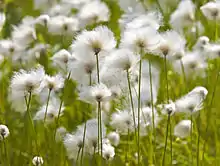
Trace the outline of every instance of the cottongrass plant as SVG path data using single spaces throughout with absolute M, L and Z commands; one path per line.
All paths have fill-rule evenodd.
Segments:
M 37 166 L 46 165 L 74 165 L 78 166 L 97 165 L 178 165 L 218 165 L 219 161 L 218 111 L 219 103 L 215 101 L 219 96 L 219 56 L 220 50 L 218 24 L 220 9 L 219 0 L 213 2 L 185 0 L 179 2 L 175 0 L 155 1 L 148 2 L 139 0 L 114 1 L 88 0 L 34 0 L 33 3 L 0 2 L 0 122 L 7 125 L 0 125 L 0 152 L 1 164 L 8 166 L 30 164 Z M 207 136 L 214 137 L 214 144 L 209 140 Z

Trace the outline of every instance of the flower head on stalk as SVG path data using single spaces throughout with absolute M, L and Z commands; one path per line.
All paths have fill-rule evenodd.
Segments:
M 145 54 L 147 52 L 151 52 L 157 48 L 160 42 L 160 38 L 161 38 L 159 34 L 156 30 L 151 27 L 143 27 L 145 28 L 131 29 L 125 30 L 121 37 L 121 42 L 120 47 L 122 48 L 126 48 L 130 49 L 134 52 L 136 53 L 140 53 L 142 50 Z
M 5 125 L 0 125 L 0 141 L 3 140 L 8 137 L 10 133 L 8 127 Z
M 175 136 L 180 138 L 184 138 L 190 135 L 192 129 L 191 126 L 192 126 L 191 123 L 192 123 L 191 120 L 184 120 L 180 121 L 175 127 L 174 130 L 174 134 Z
M 79 100 L 81 100 L 89 103 L 93 103 L 109 101 L 111 98 L 111 94 L 112 96 L 111 92 L 105 84 L 101 83 L 90 87 L 86 87 L 82 88 L 82 89 L 79 94 Z
M 204 16 L 209 20 L 220 20 L 220 1 L 217 1 L 213 2 L 209 2 L 200 7 L 200 9 Z
M 36 166 L 42 166 L 44 162 L 42 157 L 36 156 L 35 156 L 32 161 L 33 165 Z
M 71 47 L 73 51 L 81 50 L 89 50 L 87 51 L 93 53 L 93 55 L 96 55 L 109 52 L 116 47 L 116 41 L 113 32 L 110 30 L 105 26 L 98 26 L 100 27 L 96 27 L 94 30 L 90 31 L 85 30 L 80 34 L 77 36 L 75 41 L 73 41 L 73 43 Z

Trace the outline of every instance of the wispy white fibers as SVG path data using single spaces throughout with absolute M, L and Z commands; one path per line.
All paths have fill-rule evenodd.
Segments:
M 191 126 L 192 126 L 191 123 L 192 123 L 191 120 L 184 120 L 180 121 L 175 127 L 174 130 L 174 134 L 175 136 L 180 138 L 184 138 L 190 135 L 192 129 Z
M 8 127 L 6 125 L 2 125 L 1 123 L 0 128 L 0 141 L 3 140 L 8 137 L 10 133 Z

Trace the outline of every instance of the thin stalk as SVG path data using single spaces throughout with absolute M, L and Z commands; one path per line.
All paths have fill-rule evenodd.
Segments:
M 5 156 L 5 165 L 11 166 L 10 165 L 10 160 L 8 158 L 8 154 L 6 142 L 5 138 L 3 136 L 3 143 Z
M 190 120 L 191 120 L 191 131 L 190 131 L 190 138 L 192 139 L 190 140 L 190 149 L 191 149 L 191 165 L 193 164 L 193 129 L 192 129 L 193 125 L 192 125 L 193 123 L 192 122 L 193 122 L 193 116 L 192 116 L 192 112 L 190 116 Z M 197 143 L 197 146 L 199 146 L 199 142 Z M 199 141 L 199 137 L 198 137 L 198 141 Z M 197 152 L 199 151 L 197 150 Z M 199 135 L 199 132 L 198 132 Z M 197 147 L 198 148 L 198 147 Z M 198 156 L 197 157 L 198 157 Z
M 85 122 L 84 127 L 83 138 L 83 142 L 81 156 L 80 165 L 82 166 L 83 164 L 83 158 L 84 148 L 85 140 L 86 132 L 87 122 Z
M 126 151 L 125 155 L 126 153 L 125 159 L 126 163 L 129 162 L 128 157 L 128 156 L 130 149 L 129 145 L 130 137 L 130 131 L 128 127 L 127 136 L 127 140 L 126 144 L 127 142 L 127 147 Z
M 84 150 L 85 138 L 86 134 L 87 120 L 84 125 L 83 139 L 83 143 L 82 148 L 81 158 L 80 165 L 82 166 L 83 164 L 83 158 Z M 89 75 L 89 86 L 91 86 L 92 82 L 91 72 Z M 88 111 L 90 108 L 89 103 L 88 105 Z
M 102 135 L 102 122 L 101 109 L 101 103 L 99 100 L 98 104 L 98 108 L 99 118 L 99 124 L 100 138 L 100 143 L 101 153 L 101 157 L 103 157 L 103 151 L 102 148 L 103 150 L 102 143 L 102 138 L 103 140 Z
M 127 78 L 129 91 L 130 101 L 131 102 L 132 114 L 133 118 L 134 126 L 136 126 L 135 113 L 133 99 L 131 88 L 130 75 L 128 70 L 126 71 L 127 73 Z M 137 135 L 136 127 L 134 128 L 135 130 L 135 138 L 137 144 L 137 137 L 136 133 Z
M 212 118 L 212 107 L 215 95 L 216 90 L 218 83 L 220 73 L 219 75 L 220 67 L 220 65 L 218 65 L 217 70 L 217 74 L 216 79 L 214 83 L 214 88 L 212 94 L 210 103 L 207 109 L 208 110 L 209 110 L 207 117 L 208 121 L 207 119 L 206 133 L 205 131 L 206 135 L 206 136 L 203 146 L 203 150 L 202 161 L 204 161 L 204 157 L 206 145 L 207 142 L 209 137 L 208 136 L 208 132 L 210 124 L 210 122 Z
M 154 160 L 154 149 L 155 147 L 154 142 L 156 138 L 155 127 L 155 119 L 154 108 L 153 95 L 153 91 L 152 87 L 153 89 L 152 76 L 152 71 L 151 64 L 151 60 L 149 60 L 149 69 L 150 85 L 150 91 L 151 101 L 151 105 L 152 121 L 152 132 L 150 132 L 150 145 L 152 146 L 152 150 L 151 151 L 152 155 L 151 157 L 153 158 L 152 161 Z M 154 141 L 152 141 L 152 136 L 153 138 Z
M 77 154 L 76 161 L 76 165 L 78 162 L 79 156 L 81 149 L 82 148 L 79 148 Z
M 170 154 L 171 162 L 171 166 L 172 164 L 173 159 L 172 152 L 172 148 L 173 150 L 172 145 L 173 147 L 172 140 L 172 123 L 170 119 L 170 145 L 171 153 L 170 151 L 171 155 Z
M 199 115 L 198 119 L 199 117 L 198 122 L 198 130 L 197 128 L 198 132 L 197 143 L 197 166 L 201 165 L 199 164 L 200 160 L 200 159 L 199 155 L 200 157 L 199 152 L 200 154 L 200 124 L 201 122 L 200 113 L 199 111 Z M 191 121 L 191 134 L 192 132 L 192 119 Z
M 165 145 L 163 155 L 162 166 L 166 165 L 165 164 L 166 151 L 167 147 L 168 137 L 169 129 L 170 115 L 169 113 L 168 115 L 167 123 L 166 132 Z
M 47 100 L 45 114 L 44 115 L 44 119 L 43 123 L 45 124 L 46 119 L 47 115 L 49 102 L 51 94 L 52 89 L 50 87 Z
M 140 57 L 139 72 L 138 87 L 138 138 L 137 136 L 138 140 L 138 166 L 140 165 L 140 117 L 141 101 L 141 82 L 142 66 L 142 61 Z
M 184 78 L 184 82 L 186 86 L 187 81 L 185 71 L 184 65 L 182 59 L 180 61 L 182 73 Z
M 98 54 L 95 54 L 96 58 L 96 62 L 97 72 L 97 80 L 99 84 L 100 82 L 99 69 L 99 59 Z
M 37 140 L 37 133 L 35 129 L 33 121 L 30 110 L 30 106 L 32 97 L 32 92 L 29 92 L 29 96 L 27 102 L 27 107 L 26 111 L 28 115 L 29 120 L 31 124 L 32 130 L 34 133 L 35 143 L 37 150 L 39 156 L 39 150 Z

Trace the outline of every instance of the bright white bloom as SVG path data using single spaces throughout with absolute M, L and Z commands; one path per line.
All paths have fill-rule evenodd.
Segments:
M 215 1 L 217 2 L 209 2 L 202 6 L 200 8 L 205 17 L 209 20 L 220 20 L 220 1 Z
M 10 86 L 11 90 L 14 95 L 16 94 L 21 97 L 22 95 L 23 97 L 25 96 L 29 93 L 37 92 L 37 90 L 40 86 L 42 80 L 43 80 L 45 73 L 43 68 L 42 67 L 38 67 L 38 68 L 30 70 L 31 71 L 26 71 L 21 69 L 19 72 L 15 72 L 12 77 L 11 81 L 11 85 Z
M 68 17 L 59 15 L 60 16 L 51 17 L 51 18 L 48 23 L 48 32 L 54 35 L 73 35 L 74 33 L 75 32 L 79 30 L 79 20 L 76 18 L 72 17 Z
M 71 8 L 72 10 L 71 6 L 67 5 L 69 4 L 64 4 L 60 3 L 58 4 L 57 4 L 51 7 L 47 13 L 49 16 L 58 16 L 60 15 L 67 16 L 71 14 Z
M 178 6 L 176 10 L 172 13 L 170 19 L 170 23 L 174 30 L 175 30 L 182 33 L 184 27 L 186 27 L 192 25 L 194 21 L 195 17 L 195 6 L 191 0 L 183 0 L 185 1 L 180 1 Z
M 139 60 L 139 57 L 133 53 L 133 52 L 128 49 L 124 48 L 120 49 L 118 49 L 111 52 L 110 56 L 106 57 L 106 59 L 105 59 L 107 67 L 116 68 L 118 68 L 126 71 L 127 70 L 128 70 L 136 65 Z
M 4 25 L 6 18 L 5 14 L 0 12 L 0 33 Z
M 208 44 L 210 45 L 206 45 L 204 49 L 203 55 L 206 56 L 203 58 L 210 59 L 215 59 L 220 57 L 220 44 Z
M 83 49 L 87 50 L 95 55 L 104 53 L 109 52 L 116 47 L 116 41 L 113 32 L 106 27 L 104 26 L 98 26 L 100 27 L 96 27 L 94 30 L 90 31 L 85 30 L 80 34 L 77 36 L 75 41 L 73 41 L 72 48 L 73 51 L 77 51 L 79 49 Z
M 47 89 L 57 91 L 62 88 L 63 88 L 64 84 L 64 78 L 60 75 L 62 74 L 58 74 L 54 76 L 45 75 L 41 83 L 39 91 L 40 89 L 40 91 L 46 88 Z
M 13 27 L 12 36 L 12 40 L 17 43 L 20 44 L 21 44 L 27 47 L 30 44 L 35 40 L 37 39 L 36 33 L 34 27 L 25 25 L 21 25 L 16 27 L 16 26 Z
M 133 13 L 137 13 L 135 12 L 142 13 L 145 11 L 145 10 L 142 4 L 139 0 L 125 0 L 127 1 L 123 0 L 119 0 L 119 5 L 121 8 L 123 10 L 128 13 L 128 12 Z
M 75 159 L 77 158 L 77 154 L 80 148 L 81 149 L 83 145 L 83 143 L 82 136 L 77 134 L 66 134 L 66 136 L 64 138 L 64 145 L 67 152 L 67 155 L 69 159 Z
M 175 127 L 174 130 L 174 134 L 176 137 L 183 138 L 188 137 L 190 134 L 192 129 L 191 128 L 191 122 L 192 124 L 191 120 L 184 120 L 180 121 Z
M 105 22 L 109 20 L 109 10 L 107 5 L 103 2 L 96 0 L 97 1 L 92 1 L 84 5 L 80 10 L 78 14 L 79 18 L 82 20 L 85 25 L 101 22 Z
M 61 142 L 64 138 L 67 132 L 66 128 L 62 127 L 60 127 L 56 130 L 56 133 L 55 138 L 56 142 Z
M 203 87 L 197 87 L 195 88 L 187 94 L 179 99 L 175 101 L 176 111 L 178 112 L 193 113 L 202 109 L 203 109 L 203 102 L 205 99 L 208 93 L 207 89 Z
M 135 131 L 134 130 L 134 124 L 132 116 L 133 118 L 133 116 L 131 112 L 126 110 L 120 111 L 119 109 L 117 112 L 113 113 L 111 117 L 111 121 L 110 124 L 112 128 L 116 129 L 117 132 L 121 134 L 127 135 L 128 133 L 128 129 L 131 132 Z
M 117 146 L 119 145 L 120 141 L 120 135 L 116 132 L 110 132 L 107 136 L 107 137 L 111 143 L 112 145 Z
M 82 89 L 79 93 L 79 100 L 80 100 L 90 103 L 104 102 L 110 100 L 111 98 L 111 92 L 107 87 L 105 84 L 101 83 L 99 84 L 97 84 L 91 87 L 87 87 L 83 88 Z
M 156 51 L 156 54 L 159 54 L 161 57 L 168 56 L 166 57 L 172 60 L 180 59 L 184 53 L 186 41 L 185 40 L 182 36 L 175 31 L 168 31 L 161 34 L 161 38 L 159 46 Z
M 158 108 L 160 108 L 162 113 L 162 114 L 167 115 L 173 115 L 176 111 L 176 105 L 175 104 L 171 99 L 168 104 L 164 104 L 158 105 Z
M 34 9 L 45 10 L 46 10 L 52 6 L 53 6 L 54 3 L 55 5 L 56 1 L 54 0 L 34 0 Z
M 114 158 L 115 154 L 115 149 L 112 145 L 108 144 L 103 144 L 103 148 L 102 146 L 103 150 L 102 148 L 103 156 L 103 158 L 107 160 L 112 160 Z
M 50 16 L 45 14 L 43 14 L 41 15 L 35 19 L 34 23 L 37 24 L 44 26 L 47 26 L 50 19 Z
M 0 141 L 3 140 L 8 137 L 10 133 L 8 127 L 4 125 L 0 125 Z
M 5 56 L 10 56 L 14 57 L 13 56 L 18 54 L 20 53 L 25 49 L 18 44 L 20 43 L 17 43 L 11 40 L 0 40 L 0 53 Z
M 65 71 L 67 70 L 67 66 L 68 62 L 72 59 L 72 56 L 67 50 L 63 49 L 59 51 L 54 54 L 51 59 L 52 59 L 52 60 L 54 64 L 54 66 L 58 67 Z
M 123 33 L 121 39 L 121 43 L 120 47 L 122 48 L 126 48 L 130 49 L 136 53 L 140 53 L 141 50 L 145 52 L 151 52 L 155 49 L 156 49 L 160 41 L 160 36 L 158 32 L 154 29 L 150 27 L 146 27 L 148 28 L 141 28 L 137 29 L 127 30 Z
M 207 62 L 206 62 L 204 57 L 202 57 L 200 52 L 198 51 L 193 51 L 195 52 L 190 52 L 186 54 L 178 61 L 174 61 L 174 63 L 173 63 L 175 71 L 179 73 L 179 74 L 183 74 L 182 67 L 181 68 L 181 63 L 183 64 L 184 68 L 185 76 L 188 78 L 204 77 L 205 75 L 205 70 L 207 67 Z
M 152 27 L 154 29 L 158 30 L 162 24 L 162 20 L 163 18 L 161 14 L 162 13 L 156 12 L 147 12 L 149 13 L 144 13 L 140 15 L 139 14 L 135 15 L 133 13 L 133 17 L 132 15 L 123 15 L 121 19 L 119 21 L 125 29 L 135 29 L 147 27 Z
M 46 123 L 52 123 L 55 119 L 56 117 L 57 119 L 58 115 L 61 116 L 63 115 L 64 107 L 61 107 L 60 114 L 61 115 L 59 115 L 60 101 L 57 99 L 53 98 L 49 100 L 49 102 L 47 110 L 46 119 Z M 44 119 L 46 111 L 46 107 L 47 107 L 45 103 L 39 110 L 36 114 L 33 119 L 39 121 L 45 120 Z
M 206 36 L 202 36 L 200 37 L 199 37 L 197 41 L 193 47 L 193 50 L 197 51 L 195 50 L 204 51 L 204 49 L 205 49 L 208 44 L 209 46 L 209 43 L 210 39 Z
M 42 157 L 36 156 L 35 156 L 32 161 L 33 165 L 36 166 L 42 166 L 44 162 Z

